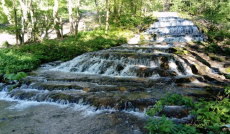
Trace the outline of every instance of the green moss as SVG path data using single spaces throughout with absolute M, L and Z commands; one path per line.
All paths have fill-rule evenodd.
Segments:
M 225 71 L 228 73 L 230 73 L 230 68 L 226 68 Z
M 175 54 L 186 55 L 190 54 L 189 53 L 189 51 L 176 48 L 176 50 Z

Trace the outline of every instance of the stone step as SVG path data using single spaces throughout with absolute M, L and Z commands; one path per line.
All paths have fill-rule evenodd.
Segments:
M 176 26 L 191 26 L 195 24 L 191 21 L 184 19 L 186 20 L 179 20 L 167 21 L 165 20 L 153 23 L 150 27 L 151 28 L 159 28 L 163 27 Z
M 153 34 L 198 34 L 199 32 L 198 28 L 196 27 L 198 26 L 171 26 L 169 27 L 154 28 L 148 29 L 144 32 L 146 33 Z
M 157 17 L 158 21 L 172 21 L 185 20 L 185 19 L 178 17 L 158 17 L 158 19 Z
M 152 46 L 154 47 L 131 47 L 133 48 L 127 47 L 119 47 L 113 48 L 106 50 L 109 52 L 115 52 L 130 53 L 172 53 L 176 52 L 176 49 L 172 48 L 173 47 L 165 48 L 160 47 L 156 46 Z
M 14 91 L 10 92 L 10 96 L 16 98 L 14 99 L 26 100 L 42 102 L 54 102 L 62 104 L 68 104 L 72 103 L 86 105 L 90 105 L 96 108 L 95 109 L 95 110 L 100 109 L 114 109 L 118 110 L 137 111 L 143 111 L 149 107 L 155 104 L 155 101 L 153 93 L 141 92 L 143 91 L 135 92 L 126 92 L 122 91 L 114 92 L 90 92 L 71 90 L 64 90 L 66 91 L 59 90 L 53 91 L 30 89 L 15 89 Z

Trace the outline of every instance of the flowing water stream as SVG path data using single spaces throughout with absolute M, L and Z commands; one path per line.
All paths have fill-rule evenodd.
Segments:
M 1 112 L 0 117 L 0 126 L 2 133 L 16 132 L 19 133 L 117 133 L 147 133 L 143 128 L 146 118 L 145 111 L 155 104 L 155 102 L 167 93 L 177 93 L 190 96 L 206 95 L 205 89 L 195 87 L 199 81 L 199 76 L 193 74 L 191 67 L 184 59 L 174 54 L 175 50 L 175 46 L 183 46 L 183 43 L 191 41 L 205 41 L 205 37 L 191 21 L 177 17 L 159 17 L 157 22 L 153 23 L 148 30 L 144 34 L 155 34 L 152 38 L 151 42 L 143 44 L 126 44 L 105 50 L 85 53 L 69 61 L 62 63 L 58 62 L 54 62 L 42 65 L 39 69 L 32 72 L 31 75 L 24 79 L 21 86 L 12 90 L 11 92 L 7 92 L 9 86 L 2 84 L 0 85 L 3 89 L 0 93 Z M 191 118 L 188 113 L 183 115 L 184 109 L 176 106 L 165 108 L 166 113 L 171 118 L 179 122 L 186 122 Z M 174 115 L 175 110 L 180 112 Z

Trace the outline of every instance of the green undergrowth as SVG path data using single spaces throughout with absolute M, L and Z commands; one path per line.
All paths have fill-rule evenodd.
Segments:
M 184 105 L 188 108 L 190 109 L 190 114 L 192 114 L 196 119 L 187 124 L 176 124 L 171 120 L 170 120 L 164 115 L 163 114 L 161 119 L 157 119 L 150 117 L 147 122 L 145 128 L 147 128 L 148 129 L 150 133 L 171 134 L 196 134 L 200 133 L 219 134 L 230 133 L 230 131 L 224 128 L 224 127 L 228 126 L 229 129 L 230 123 L 230 104 L 229 100 L 230 92 L 230 87 L 226 87 L 224 93 L 220 95 L 220 94 L 215 97 L 219 99 L 209 101 L 205 101 L 205 100 L 200 98 L 195 103 L 191 98 L 175 94 L 168 94 L 163 98 L 158 101 L 157 102 L 150 110 L 145 113 L 150 116 L 154 116 L 156 115 L 163 110 L 164 106 L 173 105 Z
M 114 26 L 115 27 L 119 27 L 123 29 L 132 29 L 133 31 L 138 33 L 138 32 L 143 30 L 149 28 L 150 24 L 151 24 L 157 20 L 156 17 L 152 16 L 148 16 L 144 17 L 140 16 L 135 16 L 128 14 L 126 15 L 122 15 L 118 18 L 111 17 L 110 20 L 110 25 Z M 113 16 L 112 14 L 111 16 Z
M 159 119 L 149 118 L 146 126 L 144 127 L 147 128 L 150 132 L 150 134 L 193 134 L 197 133 L 197 131 L 195 127 L 187 125 L 181 124 L 175 124 L 172 120 L 168 120 L 166 116 L 164 115 L 163 114 L 162 118 Z
M 153 116 L 157 113 L 161 112 L 163 110 L 164 106 L 173 105 L 185 105 L 187 107 L 193 107 L 194 105 L 194 103 L 193 103 L 191 98 L 182 96 L 178 94 L 169 94 L 169 93 L 163 98 L 162 98 L 158 101 L 156 103 L 152 108 L 148 111 L 147 112 L 148 115 Z
M 100 30 L 100 29 L 92 31 L 86 32 L 79 32 L 78 36 L 78 40 L 76 41 L 73 35 L 68 36 L 61 40 L 46 40 L 40 43 L 33 43 L 27 44 L 20 46 L 12 46 L 8 48 L 4 48 L 0 49 L 0 74 L 6 73 L 6 70 L 9 69 L 11 73 L 14 73 L 22 71 L 30 71 L 35 68 L 39 67 L 40 64 L 53 61 L 60 60 L 64 61 L 69 60 L 85 52 L 95 51 L 112 47 L 122 44 L 126 43 L 128 38 L 132 37 L 132 32 L 125 30 L 113 29 L 111 28 L 107 35 L 104 34 L 104 30 Z

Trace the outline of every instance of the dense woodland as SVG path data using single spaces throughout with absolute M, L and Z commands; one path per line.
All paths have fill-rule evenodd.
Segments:
M 221 57 L 230 55 L 230 0 L 12 0 L 1 0 L 0 13 L 0 32 L 6 32 L 15 35 L 16 39 L 16 45 L 5 42 L 0 50 L 0 81 L 7 82 L 11 80 L 18 80 L 22 77 L 27 76 L 22 72 L 28 72 L 38 67 L 43 63 L 58 60 L 67 61 L 85 52 L 94 51 L 111 47 L 126 43 L 129 38 L 145 29 L 157 19 L 152 16 L 153 11 L 174 11 L 180 13 L 180 16 L 191 19 L 198 26 L 200 31 L 204 33 L 207 38 L 207 43 L 196 42 L 204 46 L 199 51 L 207 54 L 215 60 L 222 62 L 228 60 Z M 163 105 L 167 103 L 175 103 L 180 102 L 193 108 L 198 118 L 193 124 L 183 125 L 175 125 L 172 121 L 168 120 L 164 117 L 159 121 L 151 120 L 147 123 L 146 128 L 153 133 L 200 133 L 204 132 L 217 133 L 225 133 L 222 128 L 224 124 L 230 129 L 230 104 L 229 100 L 230 88 L 226 87 L 225 91 L 216 96 L 220 98 L 209 101 L 202 101 L 195 104 L 191 102 L 191 99 L 182 97 L 176 95 L 160 100 L 156 108 L 147 114 L 152 115 Z M 93 25 L 99 25 L 84 31 L 78 31 L 79 21 L 83 13 L 96 11 L 96 23 Z M 66 35 L 63 34 L 63 25 L 69 22 L 69 27 L 70 33 Z M 57 39 L 49 39 L 49 34 L 54 29 Z M 226 72 L 230 73 L 230 69 L 226 67 Z M 230 79 L 230 75 L 226 73 L 226 78 Z M 26 35 L 29 40 L 24 40 Z M 182 98 L 182 100 L 177 99 Z

